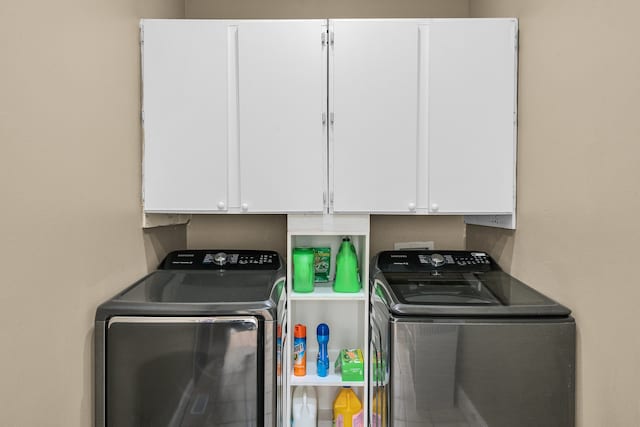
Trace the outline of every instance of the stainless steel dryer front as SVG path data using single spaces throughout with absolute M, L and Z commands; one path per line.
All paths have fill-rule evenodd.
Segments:
M 242 427 L 271 427 L 282 424 L 282 411 L 277 402 L 281 400 L 277 378 L 278 332 L 285 315 L 286 302 L 284 265 L 277 253 L 269 251 L 250 251 L 194 250 L 174 252 L 168 255 L 160 268 L 98 307 L 95 322 L 95 425 L 101 427 L 144 427 L 149 426 L 184 427 L 217 426 Z
M 463 427 L 573 427 L 575 423 L 575 324 L 569 310 L 502 271 L 494 261 L 483 252 L 452 251 L 389 251 L 378 254 L 372 262 L 371 281 L 371 379 L 372 425 L 395 427 L 432 427 L 453 425 Z

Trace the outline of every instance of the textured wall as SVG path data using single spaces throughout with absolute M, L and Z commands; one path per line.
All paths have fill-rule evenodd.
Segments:
M 185 245 L 185 227 L 142 232 L 141 225 L 140 188 L 141 162 L 138 21 L 139 17 L 183 17 L 184 2 L 171 0 L 99 0 L 93 1 L 69 0 L 61 2 L 37 1 L 0 3 L 0 196 L 0 257 L 3 270 L 0 295 L 0 425 L 10 427 L 49 426 L 74 427 L 93 425 L 93 317 L 98 304 L 147 272 L 169 248 Z
M 471 226 L 467 228 L 467 245 L 488 250 L 517 277 L 546 293 L 573 309 L 578 329 L 577 411 L 579 427 L 623 427 L 640 425 L 640 398 L 637 390 L 640 382 L 640 336 L 635 315 L 640 297 L 636 257 L 640 240 L 640 224 L 635 215 L 640 209 L 638 160 L 640 156 L 640 57 L 638 53 L 640 2 L 629 0 L 606 2 L 595 0 L 470 0 L 471 17 L 516 16 L 520 23 L 519 88 L 518 227 L 515 232 Z
M 187 18 L 210 19 L 234 18 L 257 19 L 330 18 L 398 18 L 425 17 L 468 17 L 468 0 L 313 0 L 277 0 L 273 1 L 255 0 L 185 0 L 185 12 Z

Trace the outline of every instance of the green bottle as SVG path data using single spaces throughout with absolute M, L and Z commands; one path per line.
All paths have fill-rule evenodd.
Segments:
M 313 292 L 314 288 L 314 252 L 312 248 L 294 248 L 293 253 L 293 289 L 295 292 L 306 293 Z
M 361 288 L 358 272 L 358 261 L 354 246 L 348 237 L 343 238 L 343 239 L 336 258 L 336 267 L 335 280 L 333 286 L 334 292 L 349 293 L 357 293 Z

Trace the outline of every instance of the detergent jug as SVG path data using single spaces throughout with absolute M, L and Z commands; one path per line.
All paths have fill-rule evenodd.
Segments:
M 387 417 L 386 398 L 386 391 L 383 387 L 379 387 L 376 391 L 373 397 L 371 405 L 371 410 L 372 414 L 371 421 L 371 427 L 386 427 L 387 422 L 386 417 Z
M 317 399 L 315 389 L 309 386 L 297 386 L 293 394 L 292 411 L 293 427 L 317 427 Z
M 361 402 L 353 390 L 349 387 L 342 387 L 334 402 L 333 413 L 333 426 L 338 427 L 364 427 L 364 415 Z
M 348 237 L 343 238 L 343 239 L 336 258 L 336 266 L 335 279 L 333 287 L 334 292 L 353 293 L 358 292 L 361 287 L 358 274 L 358 261 L 354 246 Z

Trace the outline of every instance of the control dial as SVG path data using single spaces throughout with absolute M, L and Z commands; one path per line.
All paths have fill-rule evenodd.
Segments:
M 445 258 L 440 254 L 434 254 L 432 255 L 431 256 L 431 262 L 434 267 L 438 267 L 444 264 L 445 262 Z
M 225 264 L 227 260 L 227 254 L 223 252 L 219 252 L 214 255 L 214 263 L 221 266 Z

